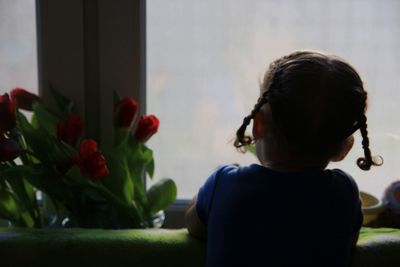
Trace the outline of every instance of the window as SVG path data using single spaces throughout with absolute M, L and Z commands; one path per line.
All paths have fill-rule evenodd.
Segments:
M 38 92 L 37 63 L 36 28 L 35 0 L 16 0 L 12 1 L 0 1 L 0 60 L 0 95 L 18 86 L 29 90 L 33 92 Z M 8 222 L 0 219 L 0 226 L 6 226 Z
M 2 94 L 17 86 L 22 87 L 34 92 L 38 90 L 37 65 L 36 25 L 35 8 L 35 0 L 15 0 L 13 1 L 0 1 L 0 57 L 1 61 L 0 66 L 0 93 Z
M 400 65 L 398 48 L 400 44 L 400 2 L 391 0 L 376 1 L 372 0 L 356 1 L 320 0 L 294 1 L 201 0 L 196 1 L 174 0 L 169 1 L 153 0 L 147 2 L 147 110 L 159 116 L 161 121 L 160 133 L 152 139 L 150 146 L 155 149 L 156 176 L 166 176 L 176 179 L 180 198 L 191 198 L 210 173 L 220 164 L 235 162 L 246 164 L 257 161 L 253 156 L 236 153 L 230 141 L 234 138 L 234 134 L 242 119 L 252 108 L 258 96 L 258 82 L 269 63 L 274 59 L 297 49 L 312 49 L 340 55 L 354 65 L 363 77 L 369 96 L 368 124 L 372 152 L 384 156 L 385 164 L 367 172 L 359 170 L 355 162 L 358 157 L 363 155 L 359 133 L 356 134 L 356 144 L 346 161 L 329 166 L 343 168 L 354 176 L 361 189 L 380 196 L 387 185 L 399 175 L 400 133 L 399 115 L 400 83 Z

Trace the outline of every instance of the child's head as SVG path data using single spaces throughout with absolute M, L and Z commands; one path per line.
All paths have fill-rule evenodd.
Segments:
M 249 145 L 253 139 L 245 135 L 246 126 L 254 119 L 253 132 L 254 138 L 262 141 L 266 151 L 270 151 L 267 147 L 275 146 L 275 150 L 285 154 L 288 159 L 312 162 L 323 165 L 336 158 L 346 146 L 351 148 L 352 134 L 359 128 L 363 139 L 364 157 L 358 159 L 357 164 L 361 169 L 366 170 L 370 169 L 371 165 L 379 165 L 370 154 L 365 112 L 366 106 L 367 94 L 363 87 L 363 83 L 360 77 L 353 67 L 338 57 L 325 55 L 318 52 L 298 51 L 278 59 L 272 63 L 266 73 L 261 86 L 261 95 L 251 114 L 245 118 L 243 124 L 238 130 L 235 145 L 238 148 Z

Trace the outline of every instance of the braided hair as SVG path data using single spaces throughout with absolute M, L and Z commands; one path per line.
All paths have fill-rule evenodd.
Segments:
M 242 124 L 239 128 L 236 133 L 236 138 L 234 142 L 234 146 L 242 152 L 246 152 L 246 147 L 254 141 L 252 137 L 246 135 L 245 130 L 252 120 L 260 110 L 264 104 L 268 103 L 270 99 L 274 93 L 273 86 L 279 83 L 278 81 L 280 74 L 278 70 L 282 62 L 289 59 L 294 57 L 302 52 L 299 51 L 283 57 L 271 63 L 267 72 L 264 78 L 263 87 L 268 86 L 269 88 L 265 90 L 261 97 L 259 97 L 257 102 L 249 115 L 245 117 Z
M 237 138 L 234 142 L 234 146 L 244 152 L 246 151 L 245 148 L 248 145 L 252 143 L 253 139 L 249 136 L 245 136 L 245 131 L 247 127 L 250 123 L 251 121 L 260 110 L 262 106 L 268 102 L 268 99 L 269 91 L 265 91 L 261 97 L 258 100 L 250 114 L 244 118 L 243 122 L 239 129 L 237 130 L 236 134 Z
M 328 56 L 321 53 L 308 51 L 297 51 L 274 61 L 267 71 L 262 84 L 262 93 L 249 115 L 245 117 L 242 124 L 237 131 L 234 146 L 242 152 L 246 151 L 246 147 L 255 140 L 245 133 L 247 127 L 264 105 L 269 104 L 271 109 L 274 137 L 277 141 L 282 140 L 290 147 L 291 152 L 308 158 L 321 158 L 328 160 L 339 151 L 346 139 L 359 129 L 361 133 L 364 156 L 357 159 L 357 165 L 363 170 L 369 170 L 372 165 L 381 165 L 383 161 L 381 157 L 372 157 L 369 147 L 369 142 L 365 112 L 366 108 L 367 94 L 363 87 L 362 81 L 355 69 L 343 60 L 334 56 Z
M 357 164 L 361 170 L 369 170 L 372 165 L 377 166 L 379 166 L 383 164 L 383 158 L 380 156 L 371 157 L 371 152 L 369 148 L 369 141 L 367 127 L 367 122 L 366 124 L 367 119 L 365 115 L 363 114 L 361 119 L 360 122 L 360 129 L 359 127 L 362 137 L 362 145 L 364 152 L 364 157 L 361 157 L 357 159 Z

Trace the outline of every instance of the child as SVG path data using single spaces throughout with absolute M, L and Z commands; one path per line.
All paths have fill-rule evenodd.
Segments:
M 329 162 L 342 160 L 351 149 L 354 141 L 352 134 L 359 129 L 361 133 L 364 157 L 358 159 L 357 164 L 362 170 L 369 170 L 372 165 L 381 165 L 380 158 L 371 157 L 365 113 L 367 96 L 361 79 L 353 67 L 340 58 L 310 51 L 298 51 L 278 59 L 271 64 L 261 86 L 261 95 L 250 115 L 246 117 L 237 132 L 236 147 L 242 149 L 254 141 L 260 165 L 254 164 L 244 167 L 229 165 L 222 166 L 210 176 L 190 205 L 185 216 L 188 229 L 193 236 L 207 239 L 207 266 L 345 266 L 349 264 L 351 249 L 355 246 L 363 219 L 357 185 L 350 175 L 338 169 L 325 169 Z M 253 119 L 253 139 L 245 135 L 245 129 Z

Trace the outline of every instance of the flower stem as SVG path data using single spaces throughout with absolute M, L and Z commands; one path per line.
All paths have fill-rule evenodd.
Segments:
M 130 219 L 131 219 L 135 227 L 138 226 L 140 227 L 141 218 L 140 217 L 137 210 L 136 209 L 133 205 L 129 206 L 128 206 L 118 198 L 112 193 L 103 185 L 98 183 L 90 182 L 90 185 L 97 189 L 100 194 L 101 194 L 112 203 L 115 208 L 125 216 Z

